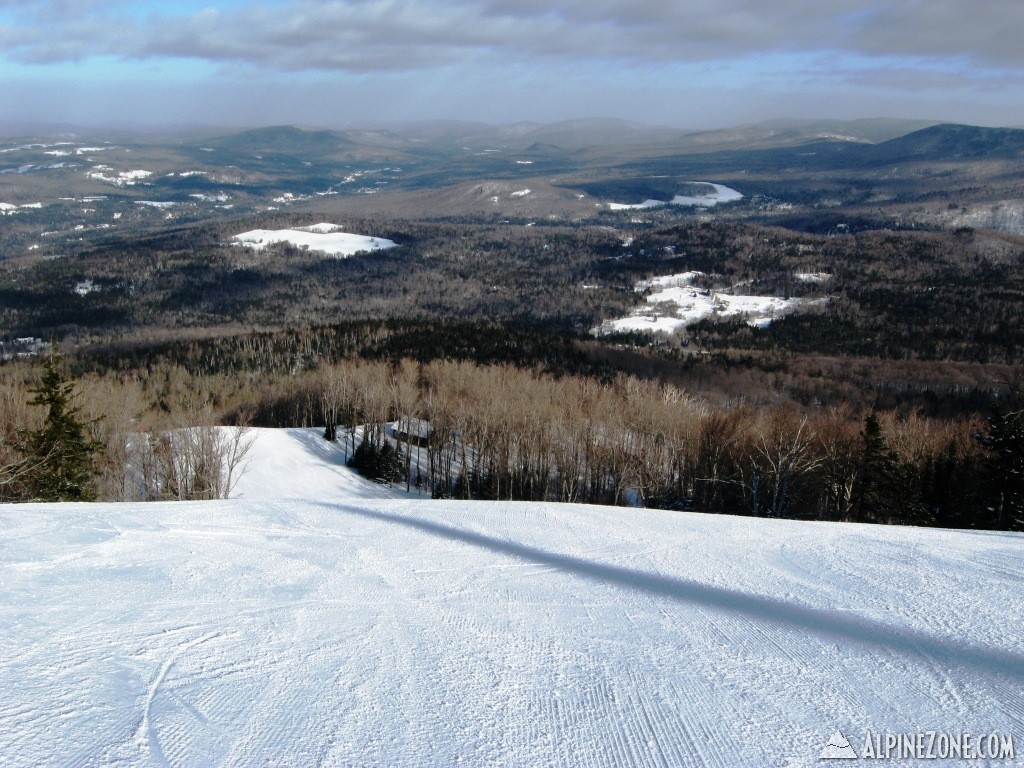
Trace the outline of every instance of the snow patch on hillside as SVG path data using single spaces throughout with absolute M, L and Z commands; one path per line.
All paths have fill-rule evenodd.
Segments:
M 797 281 L 808 283 L 823 283 L 828 282 L 832 277 L 832 273 L 816 272 L 814 273 L 797 273 L 793 276 Z
M 279 230 L 267 230 L 259 229 L 235 235 L 236 244 L 256 250 L 262 250 L 273 244 L 286 242 L 300 248 L 323 252 L 336 257 L 346 257 L 360 252 L 389 249 L 397 245 L 391 240 L 348 233 L 341 231 L 339 226 L 325 223 L 302 228 Z
M 86 279 L 86 280 L 78 282 L 73 290 L 76 294 L 83 297 L 95 291 L 99 291 L 101 289 L 90 279 Z
M 711 188 L 707 193 L 697 196 L 677 195 L 668 201 L 649 199 L 637 204 L 608 203 L 610 210 L 625 210 L 646 209 L 669 205 L 688 207 L 713 207 L 721 203 L 733 202 L 741 199 L 745 196 L 736 190 L 719 184 L 707 182 L 685 182 L 689 184 L 698 184 L 705 185 Z
M 106 166 L 96 166 L 96 168 L 102 170 L 86 173 L 89 178 L 113 185 L 119 187 L 134 186 L 153 175 L 153 172 L 145 170 L 132 170 L 119 172 L 112 176 L 102 172 L 111 169 Z
M 810 306 L 816 302 L 800 298 L 787 299 L 778 297 L 741 295 L 706 289 L 693 285 L 694 280 L 705 273 L 695 271 L 660 277 L 638 283 L 635 290 L 649 293 L 646 297 L 647 306 L 636 309 L 628 317 L 606 321 L 594 331 L 599 334 L 637 331 L 671 333 L 710 317 L 725 319 L 744 318 L 749 325 L 756 327 L 767 327 L 774 320 L 802 307 Z
M 20 210 L 31 209 L 40 209 L 43 207 L 43 203 L 33 203 L 18 205 L 0 202 L 0 215 L 12 215 L 16 213 Z
M 969 227 L 980 229 L 993 229 L 1013 234 L 1024 235 L 1024 201 L 1017 199 L 1006 199 L 997 201 L 988 201 L 983 204 L 976 203 L 964 205 L 957 209 L 921 215 L 925 221 L 937 221 L 943 226 L 951 228 Z

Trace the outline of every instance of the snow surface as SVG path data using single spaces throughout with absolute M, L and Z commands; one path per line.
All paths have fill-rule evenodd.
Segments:
M 120 187 L 129 186 L 133 186 L 141 182 L 145 179 L 153 175 L 152 171 L 140 170 L 125 171 L 118 172 L 116 176 L 109 176 L 101 172 L 94 171 L 87 173 L 87 177 Z M 95 168 L 101 170 L 113 170 L 106 166 L 96 166 Z
M 742 193 L 723 185 L 707 182 L 685 182 L 693 184 L 701 184 L 714 188 L 709 193 L 699 196 L 676 195 L 671 201 L 665 201 L 650 199 L 638 204 L 632 204 L 608 203 L 610 210 L 624 210 L 645 209 L 668 205 L 687 206 L 713 207 L 720 203 L 734 202 L 744 197 Z
M 11 215 L 25 209 L 42 209 L 44 204 L 37 202 L 27 204 L 17 205 L 6 203 L 0 203 L 0 215 Z
M 652 290 L 646 298 L 648 306 L 636 309 L 630 316 L 603 323 L 597 330 L 602 333 L 638 331 L 671 333 L 715 315 L 723 319 L 744 317 L 749 325 L 756 327 L 766 327 L 776 318 L 813 303 L 805 299 L 731 294 L 695 287 L 692 283 L 702 272 L 690 271 L 683 273 L 659 277 L 638 283 L 635 290 L 641 291 Z
M 824 283 L 829 281 L 832 276 L 830 273 L 818 272 L 813 273 L 795 273 L 795 279 L 802 282 L 811 283 Z
M 235 235 L 233 239 L 243 246 L 257 250 L 263 250 L 270 244 L 287 242 L 297 247 L 306 247 L 314 251 L 321 251 L 336 257 L 345 257 L 361 252 L 391 248 L 397 245 L 391 240 L 341 232 L 339 226 L 325 223 L 309 227 L 280 230 L 268 230 L 258 229 Z
M 193 503 L 0 506 L 0 761 L 5 765 L 204 766 L 814 766 L 838 730 L 858 748 L 866 731 L 904 732 L 924 729 L 1021 734 L 1024 723 L 1024 595 L 1021 590 L 1022 535 L 770 520 L 577 505 L 365 499 L 356 488 L 350 497 Z
M 322 438 L 323 429 L 317 428 L 267 429 L 253 428 L 242 438 L 251 444 L 232 489 L 231 497 L 249 499 L 294 498 L 310 498 L 325 499 L 349 496 L 364 498 L 397 498 L 405 494 L 363 478 L 346 466 L 347 454 L 343 442 L 330 443 Z M 230 435 L 232 428 L 222 428 Z
M 304 227 L 296 227 L 295 230 L 300 231 L 311 232 L 321 234 L 328 234 L 337 232 L 341 230 L 341 226 L 329 223 L 324 222 Z

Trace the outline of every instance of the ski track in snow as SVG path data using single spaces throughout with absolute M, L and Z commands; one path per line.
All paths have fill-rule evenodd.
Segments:
M 364 498 L 379 489 L 352 477 L 342 486 L 354 495 L 196 503 L 0 506 L 0 761 L 3 765 L 210 766 L 811 766 L 837 728 L 859 749 L 864 730 L 903 732 L 923 729 L 1024 734 L 1024 597 L 1021 592 L 1024 539 L 1021 535 L 769 520 L 577 505 Z

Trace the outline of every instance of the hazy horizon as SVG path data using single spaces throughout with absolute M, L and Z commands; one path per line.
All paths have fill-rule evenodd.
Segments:
M 57 123 L 90 127 L 205 126 L 228 129 L 293 123 L 334 128 L 422 120 L 454 120 L 501 124 L 525 121 L 549 123 L 586 117 L 610 117 L 688 130 L 714 129 L 777 119 L 848 119 L 882 117 L 1003 126 L 1024 124 L 1024 54 L 1015 31 L 1024 28 L 1024 6 L 1017 2 L 994 0 L 980 8 L 952 0 L 906 0 L 896 5 L 869 0 L 839 0 L 828 5 L 801 0 L 660 0 L 588 2 L 584 0 L 377 0 L 258 2 L 247 0 L 187 0 L 173 5 L 119 0 L 1 0 L 0 5 L 0 99 L 4 124 Z
M 426 119 L 419 121 L 359 121 L 343 124 L 278 123 L 223 125 L 194 123 L 172 124 L 148 124 L 116 121 L 89 123 L 5 120 L 0 117 L 0 136 L 6 135 L 10 138 L 34 133 L 113 132 L 143 137 L 150 135 L 156 137 L 182 135 L 209 136 L 282 127 L 290 127 L 311 131 L 343 131 L 376 130 L 391 131 L 400 135 L 405 128 L 414 133 L 415 129 L 438 124 L 465 125 L 468 130 L 475 126 L 481 129 L 500 129 L 522 125 L 536 126 L 540 129 L 576 123 L 593 124 L 621 119 L 597 115 L 549 121 L 516 121 L 504 123 L 490 123 L 482 120 Z M 791 124 L 795 126 L 809 126 L 817 122 L 830 123 L 888 121 L 902 119 L 879 116 L 872 118 L 852 118 L 848 120 L 824 118 L 775 118 L 756 122 L 713 126 L 708 128 L 635 122 L 639 129 L 654 131 L 677 131 L 680 136 L 705 132 L 727 131 L 764 126 Z M 951 121 L 906 118 L 907 123 L 921 122 L 931 124 L 951 123 Z M 996 126 L 989 127 L 1017 128 L 1019 126 Z

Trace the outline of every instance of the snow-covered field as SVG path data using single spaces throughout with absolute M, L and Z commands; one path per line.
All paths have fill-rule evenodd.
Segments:
M 313 226 L 281 230 L 255 230 L 235 235 L 233 239 L 239 244 L 257 250 L 262 250 L 271 244 L 287 242 L 297 247 L 306 247 L 314 251 L 320 251 L 336 257 L 345 257 L 361 252 L 391 248 L 397 245 L 388 239 L 345 233 L 335 224 L 321 223 Z
M 645 209 L 668 205 L 685 206 L 713 207 L 720 203 L 734 202 L 743 198 L 743 194 L 723 185 L 707 182 L 685 182 L 692 184 L 702 184 L 710 188 L 706 194 L 698 196 L 677 195 L 668 201 L 649 199 L 637 204 L 608 203 L 610 210 L 630 210 Z
M 671 333 L 692 324 L 713 316 L 724 319 L 743 318 L 754 327 L 766 327 L 773 320 L 812 303 L 808 299 L 733 294 L 699 288 L 693 285 L 693 281 L 704 273 L 692 271 L 639 282 L 635 289 L 639 291 L 652 291 L 646 296 L 647 306 L 635 309 L 630 316 L 605 322 L 596 330 L 601 333 L 638 331 Z

